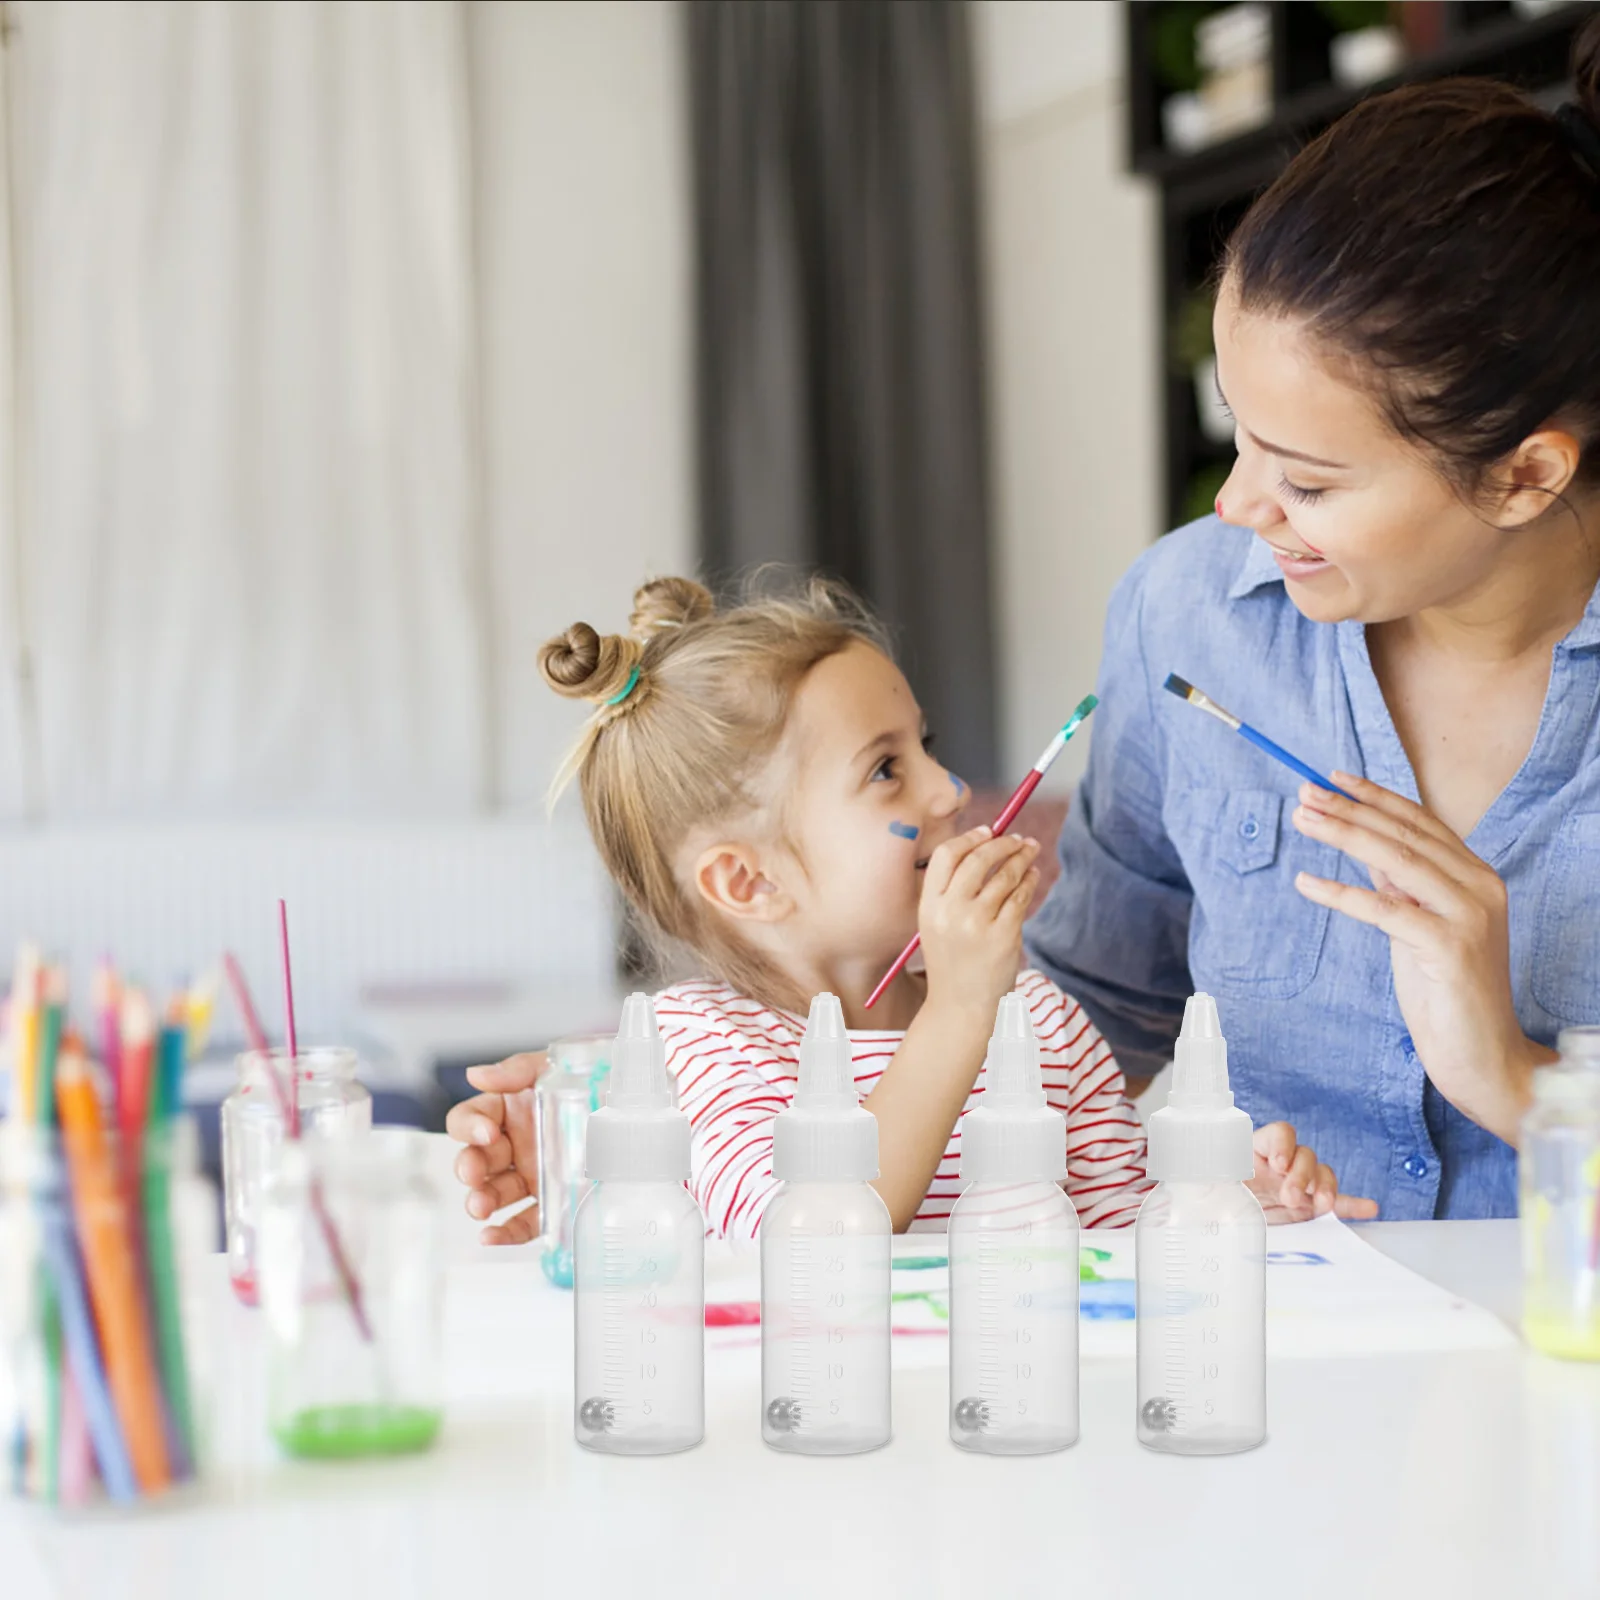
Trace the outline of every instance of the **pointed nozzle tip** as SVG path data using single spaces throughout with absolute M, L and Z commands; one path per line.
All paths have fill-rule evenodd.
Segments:
M 810 1005 L 805 1036 L 815 1040 L 834 1041 L 846 1039 L 846 1033 L 841 1002 L 835 994 L 822 992 L 814 996 Z
M 1201 991 L 1191 995 L 1186 1004 L 1179 1037 L 1187 1039 L 1221 1039 L 1222 1033 L 1217 1006 L 1213 997 Z
M 1020 993 L 1013 991 L 1003 997 L 999 1005 L 995 1033 L 996 1038 L 1006 1040 L 1032 1040 L 1034 1036 L 1031 1020 L 1025 1000 Z
M 624 1006 L 619 1034 L 620 1039 L 653 1039 L 659 1036 L 654 1008 L 649 996 L 641 992 L 635 992 L 629 996 Z

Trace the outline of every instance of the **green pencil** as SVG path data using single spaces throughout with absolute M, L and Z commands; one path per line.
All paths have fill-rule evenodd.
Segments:
M 43 1443 L 42 1472 L 44 1496 L 50 1504 L 59 1501 L 63 1386 L 63 1338 L 55 1287 L 46 1263 L 41 1259 L 38 1270 L 45 1385 L 46 1431 Z M 57 969 L 44 974 L 45 998 L 40 1017 L 34 1111 L 40 1144 L 48 1148 L 56 1128 L 55 1081 L 63 1028 L 64 974 Z M 55 1183 L 62 1181 L 53 1173 L 45 1181 Z
M 184 1344 L 171 1215 L 171 1165 L 174 1145 L 173 1124 L 181 1105 L 181 1085 L 185 1046 L 185 1028 L 171 1024 L 161 1030 L 156 1071 L 152 1074 L 146 1155 L 143 1165 L 142 1194 L 153 1313 L 161 1369 L 169 1412 L 181 1451 L 174 1462 L 175 1476 L 196 1471 L 193 1413 Z

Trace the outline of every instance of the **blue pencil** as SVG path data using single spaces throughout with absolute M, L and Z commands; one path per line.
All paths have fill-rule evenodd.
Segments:
M 1265 753 L 1302 777 L 1323 788 L 1354 801 L 1354 797 L 1214 701 L 1176 674 L 1168 674 L 1164 686 L 1167 691 L 1215 717 Z
M 138 1499 L 138 1487 L 102 1365 L 97 1336 L 78 1263 L 64 1197 L 55 1196 L 41 1204 L 42 1237 L 49 1266 L 54 1278 L 66 1347 L 81 1394 L 88 1427 L 103 1482 L 111 1499 L 124 1502 Z

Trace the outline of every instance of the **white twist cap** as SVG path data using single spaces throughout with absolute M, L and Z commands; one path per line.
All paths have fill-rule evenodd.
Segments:
M 1172 1083 L 1166 1106 L 1151 1115 L 1148 1127 L 1148 1175 L 1155 1180 L 1213 1182 L 1250 1179 L 1254 1173 L 1251 1123 L 1247 1114 L 1235 1106 L 1229 1084 L 1226 1046 L 1213 997 L 1197 992 L 1187 1002 L 1180 1034 L 1176 1044 Z
M 591 1113 L 586 1123 L 584 1171 L 593 1180 L 684 1181 L 690 1177 L 690 1130 L 688 1118 L 678 1107 L 651 999 L 641 992 L 629 995 L 613 1050 L 606 1105 Z
M 960 1176 L 966 1182 L 1060 1180 L 1066 1177 L 1066 1118 L 1048 1105 L 1042 1084 L 1038 1046 L 1025 998 L 1015 990 L 1001 999 L 984 1069 L 984 1095 L 963 1118 Z
M 773 1176 L 783 1181 L 864 1181 L 878 1177 L 878 1128 L 875 1117 L 861 1105 L 855 1082 L 851 1049 L 839 998 L 826 992 L 814 996 L 801 1046 L 798 1081 L 793 1105 L 776 1116 L 774 1124 Z

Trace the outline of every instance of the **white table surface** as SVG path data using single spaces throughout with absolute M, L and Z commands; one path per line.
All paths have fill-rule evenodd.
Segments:
M 873 1456 L 791 1459 L 762 1446 L 753 1382 L 708 1370 L 706 1442 L 675 1458 L 619 1459 L 588 1454 L 572 1442 L 570 1299 L 545 1284 L 529 1251 L 480 1251 L 458 1232 L 446 1316 L 451 1390 L 446 1431 L 431 1455 L 363 1466 L 277 1463 L 244 1415 L 255 1405 L 256 1316 L 233 1306 L 217 1273 L 224 1348 L 236 1368 L 221 1422 L 234 1447 L 201 1498 L 143 1514 L 64 1523 L 34 1509 L 0 1501 L 0 1600 L 379 1597 L 747 1595 L 758 1596 L 1161 1596 L 1165 1600 L 1244 1595 L 1591 1600 L 1600 1595 L 1600 1366 L 1558 1363 L 1526 1350 L 1275 1362 L 1269 1368 L 1269 1441 L 1255 1452 L 1224 1459 L 1176 1459 L 1144 1451 L 1135 1441 L 1132 1361 L 1084 1361 L 1081 1441 L 1068 1452 L 1034 1459 L 975 1459 L 948 1444 L 943 1372 L 896 1373 L 893 1443 Z M 1370 1224 L 1362 1236 L 1416 1271 L 1516 1321 L 1515 1223 Z

